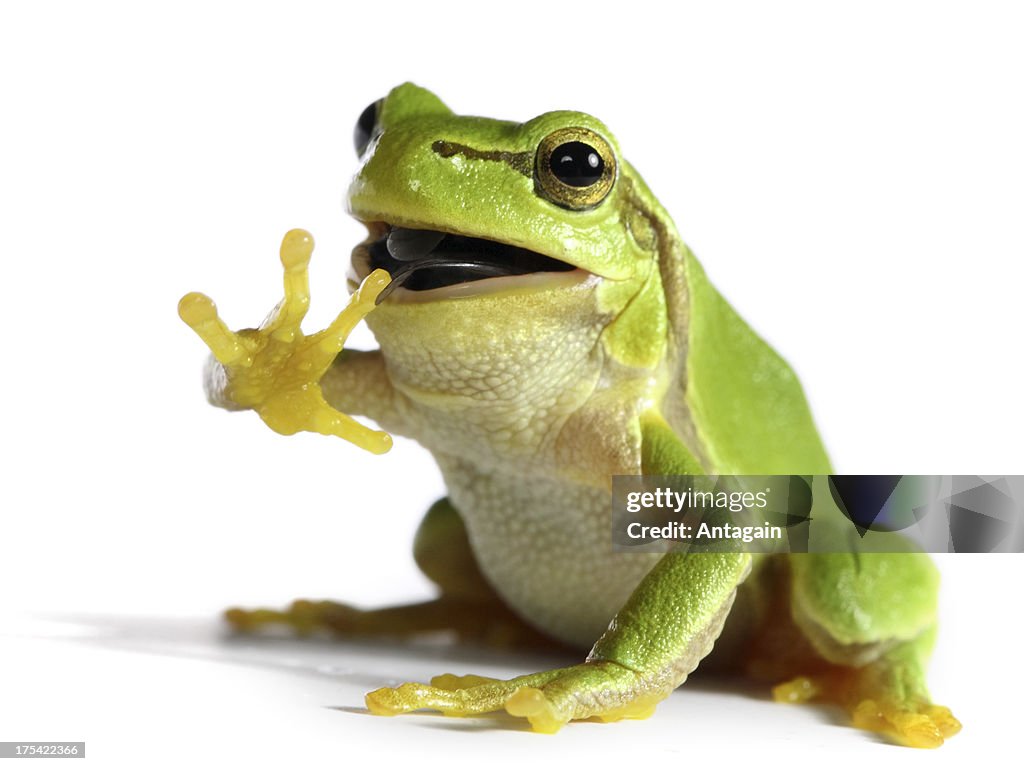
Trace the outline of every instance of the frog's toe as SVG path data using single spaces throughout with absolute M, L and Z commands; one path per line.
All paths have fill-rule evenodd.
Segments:
M 501 709 L 509 688 L 509 681 L 501 681 L 469 675 L 461 678 L 454 675 L 442 675 L 432 680 L 432 684 L 406 683 L 394 688 L 381 688 L 367 694 L 365 698 L 367 707 L 372 714 L 391 716 L 421 710 L 437 711 L 447 716 L 460 717 L 486 713 Z M 470 687 L 458 687 L 457 681 L 473 682 Z
M 511 715 L 517 717 L 526 717 L 534 731 L 542 733 L 554 734 L 572 719 L 572 711 L 560 708 L 547 697 L 542 689 L 533 687 L 520 687 L 505 702 L 505 709 Z
M 941 746 L 945 740 L 959 732 L 961 725 L 948 708 L 923 702 L 914 704 L 901 703 L 888 699 L 863 699 L 852 711 L 853 723 L 857 728 L 888 734 L 901 743 L 916 748 L 935 748 Z
M 822 690 L 822 686 L 816 678 L 804 676 L 799 676 L 775 686 L 772 690 L 773 699 L 778 702 L 796 704 L 808 702 L 818 696 Z
M 432 678 L 430 682 L 430 686 L 446 690 L 454 690 L 470 688 L 475 686 L 500 682 L 498 679 L 470 674 L 462 676 L 446 673 Z
M 435 688 L 417 683 L 406 683 L 394 688 L 380 688 L 365 695 L 365 703 L 371 713 L 383 716 L 392 716 L 422 709 L 434 709 L 444 712 L 443 705 L 449 700 L 444 698 L 444 689 Z
M 936 724 L 942 734 L 944 739 L 949 738 L 957 734 L 961 730 L 962 725 L 958 719 L 954 716 L 949 708 L 939 705 L 931 705 L 927 708 L 926 713 L 931 720 Z
M 298 634 L 308 633 L 309 630 L 296 623 L 290 612 L 267 608 L 244 609 L 239 607 L 232 607 L 224 611 L 224 619 L 234 631 L 242 633 L 250 633 L 265 627 L 281 625 L 293 627 Z

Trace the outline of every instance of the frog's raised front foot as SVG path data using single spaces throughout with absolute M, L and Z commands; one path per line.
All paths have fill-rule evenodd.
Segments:
M 449 716 L 472 716 L 504 709 L 510 715 L 527 718 L 534 730 L 543 733 L 555 733 L 571 720 L 592 719 L 611 721 L 629 718 L 641 720 L 652 715 L 657 704 L 671 692 L 672 687 L 650 680 L 645 680 L 636 672 L 616 663 L 605 661 L 591 661 L 580 665 L 503 680 L 471 675 L 459 676 L 447 674 L 433 678 L 430 684 L 406 683 L 395 688 L 381 688 L 366 695 L 366 704 L 370 711 L 379 715 L 393 715 L 420 710 L 434 710 Z
M 855 727 L 889 736 L 899 743 L 916 748 L 937 748 L 961 730 L 961 724 L 948 708 L 932 704 L 927 698 L 908 694 L 897 682 L 884 682 L 873 673 L 855 669 L 842 670 L 838 669 L 823 674 L 797 677 L 776 686 L 773 690 L 774 700 L 787 703 L 801 703 L 811 701 L 825 701 L 840 705 L 848 711 Z
M 179 301 L 179 315 L 206 343 L 221 369 L 212 378 L 219 383 L 216 399 L 228 405 L 255 410 L 269 427 L 283 435 L 306 431 L 341 437 L 375 454 L 389 450 L 393 441 L 386 432 L 370 429 L 330 406 L 323 397 L 319 381 L 334 361 L 354 326 L 376 307 L 376 299 L 390 282 L 389 273 L 377 269 L 366 277 L 347 305 L 327 328 L 311 335 L 305 335 L 300 327 L 309 305 L 308 266 L 313 249 L 312 236 L 304 230 L 288 231 L 282 242 L 279 255 L 284 269 L 284 297 L 259 328 L 232 332 L 220 318 L 213 300 L 200 293 L 189 293 Z

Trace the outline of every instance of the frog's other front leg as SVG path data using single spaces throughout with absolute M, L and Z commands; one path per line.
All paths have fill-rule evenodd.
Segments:
M 723 627 L 737 589 L 751 569 L 751 556 L 743 554 L 690 554 L 672 553 L 665 555 L 640 584 L 582 664 L 502 681 L 472 676 L 441 675 L 428 684 L 407 683 L 396 688 L 383 688 L 366 695 L 367 707 L 376 714 L 391 715 L 425 709 L 462 716 L 504 709 L 510 714 L 527 718 L 536 731 L 553 734 L 569 721 L 590 718 L 605 720 L 649 717 L 657 704 L 681 684 L 710 650 Z
M 883 734 L 912 747 L 935 748 L 960 731 L 961 725 L 948 708 L 933 704 L 926 685 L 926 664 L 934 642 L 938 574 L 926 555 L 914 553 L 862 553 L 790 555 L 792 616 L 825 663 L 809 664 L 808 671 L 777 686 L 773 692 L 776 700 L 793 703 L 815 700 L 836 703 L 848 711 L 855 726 Z
M 557 644 L 524 622 L 509 609 L 483 577 L 472 552 L 461 516 L 446 498 L 436 502 L 427 513 L 416 534 L 413 551 L 418 567 L 441 589 L 441 597 L 425 602 L 366 610 L 331 601 L 296 600 L 286 609 L 257 608 L 253 609 L 231 608 L 225 612 L 226 621 L 238 632 L 253 632 L 265 627 L 284 626 L 301 635 L 323 632 L 346 638 L 393 637 L 405 638 L 429 632 L 453 631 L 460 640 L 498 647 L 551 647 Z

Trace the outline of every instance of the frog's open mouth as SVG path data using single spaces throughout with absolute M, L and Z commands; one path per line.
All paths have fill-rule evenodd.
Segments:
M 383 223 L 370 223 L 370 238 L 357 246 L 353 254 L 353 263 L 367 265 L 367 272 L 380 268 L 387 270 L 393 279 L 381 299 L 399 286 L 412 291 L 426 291 L 490 278 L 548 272 L 563 272 L 577 270 L 575 266 L 524 248 L 486 239 L 433 230 L 423 230 L 394 226 Z

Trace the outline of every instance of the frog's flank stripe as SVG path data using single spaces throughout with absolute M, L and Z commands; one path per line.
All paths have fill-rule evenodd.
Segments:
M 433 151 L 442 157 L 447 158 L 457 155 L 472 159 L 503 162 L 525 176 L 530 177 L 533 173 L 533 154 L 529 152 L 514 152 L 490 150 L 480 150 L 463 144 L 441 140 L 433 142 L 431 147 Z

